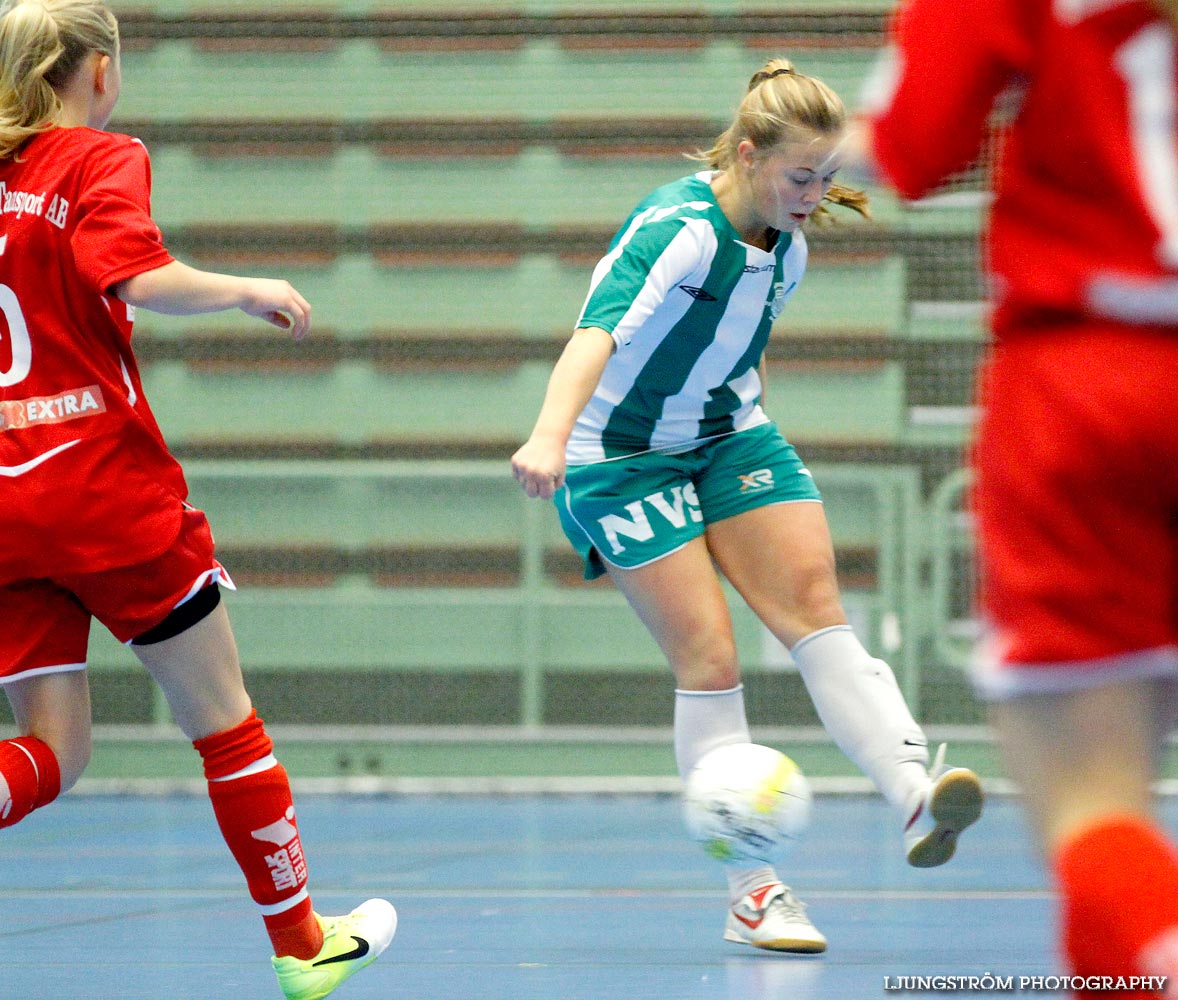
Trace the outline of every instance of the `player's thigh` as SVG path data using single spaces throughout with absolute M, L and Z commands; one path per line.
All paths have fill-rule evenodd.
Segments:
M 666 556 L 632 569 L 608 566 L 611 578 L 667 657 L 680 687 L 690 690 L 722 690 L 735 686 L 739 678 L 730 612 L 706 545 L 702 538 L 695 538 Z
M 1157 772 L 1171 694 L 1168 681 L 1139 679 L 1121 683 L 1109 683 L 1077 690 L 1023 696 L 992 704 L 990 714 L 1000 739 L 1006 770 L 1022 791 L 1031 818 L 1043 848 L 1048 852 L 1096 820 L 1114 812 L 1149 815 L 1151 808 L 1151 783 Z
M 35 675 L 7 682 L 4 687 L 18 729 L 22 735 L 32 736 L 44 742 L 53 750 L 60 768 L 61 791 L 66 791 L 74 785 L 89 762 L 92 751 L 91 706 L 88 674 L 84 669 Z
M 63 789 L 71 786 L 88 763 L 91 751 L 91 707 L 86 662 L 90 615 L 74 595 L 45 579 L 12 583 L 0 588 L 0 680 L 21 734 L 39 738 L 52 748 L 61 766 Z
M 76 575 L 60 580 L 116 637 L 129 645 L 162 688 L 178 724 L 188 737 L 195 739 L 235 726 L 249 714 L 250 706 L 243 681 L 235 642 L 223 604 L 200 603 L 214 583 L 228 580 L 216 558 L 208 522 L 199 510 L 186 509 L 181 530 L 171 548 L 146 562 L 84 575 Z M 161 626 L 179 622 L 183 630 L 159 641 L 142 644 L 136 640 L 154 639 Z M 200 607 L 202 615 L 186 616 L 189 609 Z
M 224 604 L 218 604 L 208 615 L 174 637 L 148 645 L 132 645 L 132 649 L 164 692 L 177 723 L 188 738 L 194 740 L 233 728 L 249 715 L 252 705 L 245 688 L 234 638 Z
M 814 502 L 790 502 L 758 508 L 707 526 L 707 542 L 718 566 L 753 611 L 787 647 L 818 629 L 846 623 L 840 600 L 834 556 L 822 505 Z
M 697 484 L 701 511 L 705 521 L 707 543 L 716 563 L 748 604 L 782 641 L 791 643 L 816 629 L 845 622 L 839 601 L 833 548 L 820 494 L 811 475 L 792 448 L 771 424 L 722 439 L 714 444 L 711 459 Z

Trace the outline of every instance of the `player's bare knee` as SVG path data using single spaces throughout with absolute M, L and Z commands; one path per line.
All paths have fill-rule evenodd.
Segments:
M 847 623 L 834 575 L 816 568 L 813 572 L 804 574 L 794 580 L 788 598 L 762 615 L 766 625 L 784 645 L 791 646 L 801 639 L 821 629 Z
M 677 686 L 685 690 L 708 691 L 728 690 L 740 683 L 740 673 L 734 643 L 717 637 L 701 637 L 698 641 L 678 650 L 671 658 L 671 664 L 675 674 Z

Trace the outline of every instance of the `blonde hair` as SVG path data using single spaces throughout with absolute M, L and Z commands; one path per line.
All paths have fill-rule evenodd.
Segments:
M 716 170 L 727 170 L 738 162 L 737 147 L 747 138 L 758 150 L 767 150 L 779 143 L 793 139 L 805 140 L 813 135 L 834 136 L 847 127 L 847 112 L 840 97 L 822 81 L 797 72 L 788 58 L 773 58 L 753 75 L 733 121 L 717 138 L 711 149 L 691 155 Z M 844 206 L 869 217 L 868 196 L 863 192 L 834 183 L 823 201 Z M 831 215 L 823 205 L 811 215 L 818 222 L 828 222 Z
M 55 127 L 60 120 L 61 106 L 56 89 L 64 86 L 91 52 L 97 52 L 114 58 L 118 53 L 119 39 L 117 22 L 110 10 L 98 0 L 5 0 L 0 9 L 0 160 L 14 157 L 25 142 L 34 135 Z

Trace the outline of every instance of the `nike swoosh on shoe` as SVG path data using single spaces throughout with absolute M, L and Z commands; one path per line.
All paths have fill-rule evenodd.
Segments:
M 357 947 L 351 951 L 333 956 L 313 963 L 314 968 L 315 967 L 347 961 L 363 957 L 369 953 L 370 949 L 369 943 L 364 939 L 353 935 L 352 940 L 356 942 Z

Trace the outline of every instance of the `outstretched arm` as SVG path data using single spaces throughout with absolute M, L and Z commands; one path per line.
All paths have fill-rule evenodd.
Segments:
M 161 267 L 143 272 L 116 284 L 111 291 L 129 305 L 171 315 L 192 315 L 236 308 L 290 332 L 297 341 L 309 332 L 311 306 L 289 283 L 283 280 L 232 276 L 198 270 L 178 261 L 173 261 Z

